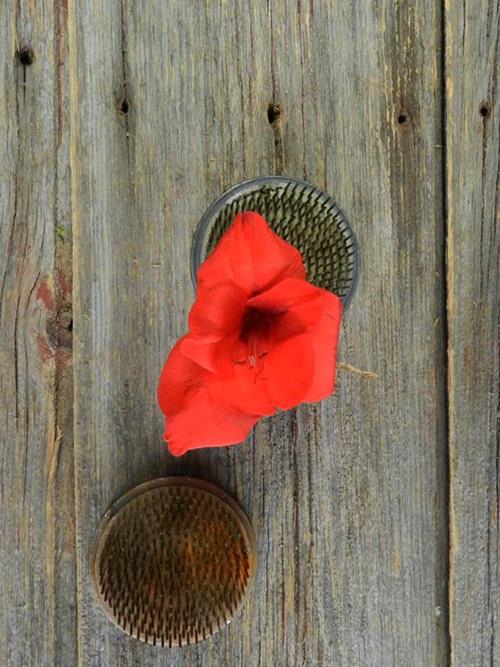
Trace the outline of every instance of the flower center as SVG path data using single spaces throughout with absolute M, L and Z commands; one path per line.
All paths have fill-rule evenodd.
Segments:
M 250 307 L 246 311 L 242 320 L 239 338 L 241 342 L 246 350 L 246 354 L 244 358 L 234 359 L 233 364 L 238 365 L 244 365 L 248 364 L 252 369 L 257 367 L 261 370 L 264 362 L 262 361 L 268 353 L 267 349 L 267 339 L 269 331 L 272 325 L 273 312 L 261 310 Z
M 247 342 L 256 335 L 264 337 L 267 335 L 271 325 L 272 313 L 254 308 L 250 307 L 246 311 L 243 317 L 240 333 L 240 338 L 243 342 Z

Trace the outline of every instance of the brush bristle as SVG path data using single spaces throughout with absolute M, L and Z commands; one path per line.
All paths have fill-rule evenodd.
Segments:
M 328 196 L 309 185 L 291 181 L 287 185 L 277 184 L 262 185 L 259 189 L 243 191 L 228 204 L 222 208 L 208 230 L 208 241 L 206 247 L 206 256 L 208 256 L 239 212 L 247 210 L 256 211 L 264 217 L 273 231 L 300 251 L 305 265 L 309 281 L 319 287 L 331 291 L 347 302 L 355 281 L 357 254 L 356 240 L 342 212 Z
M 183 646 L 205 639 L 232 620 L 247 590 L 254 564 L 249 526 L 232 504 L 223 499 L 223 493 L 211 493 L 209 485 L 202 483 L 202 488 L 177 478 L 168 478 L 154 488 L 150 487 L 124 504 L 105 524 L 101 530 L 95 552 L 94 565 L 95 586 L 102 605 L 113 621 L 124 631 L 142 641 L 161 646 Z

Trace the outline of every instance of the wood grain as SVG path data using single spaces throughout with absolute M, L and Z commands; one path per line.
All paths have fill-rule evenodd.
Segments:
M 448 205 L 447 218 L 448 310 L 450 493 L 450 625 L 452 665 L 472 667 L 500 664 L 500 546 L 499 501 L 500 476 L 498 443 L 496 432 L 498 397 L 498 196 L 500 117 L 500 102 L 498 98 L 498 49 L 500 10 L 497 2 L 483 0 L 473 5 L 449 3 L 446 16 L 446 110 L 448 155 L 446 184 Z
M 71 322 L 71 222 L 69 192 L 69 144 L 63 8 L 58 2 L 44 0 L 37 2 L 2 2 L 0 6 L 0 283 L 0 389 L 2 396 L 0 419 L 1 490 L 0 495 L 0 591 L 0 665 L 11 666 L 73 665 L 76 661 L 75 627 L 76 615 L 72 411 Z M 22 47 L 31 47 L 34 55 L 33 64 L 23 66 L 16 55 Z
M 106 3 L 90 0 L 70 5 L 73 210 L 75 245 L 75 437 L 78 555 L 79 659 L 85 665 L 164 664 L 164 655 L 123 636 L 103 617 L 93 598 L 88 573 L 88 550 L 98 520 L 113 499 L 135 484 L 165 473 L 195 474 L 221 485 L 237 497 L 249 514 L 258 534 L 260 562 L 253 591 L 241 617 L 227 630 L 201 646 L 169 653 L 170 665 L 443 665 L 446 657 L 446 463 L 442 177 L 440 97 L 440 13 L 431 0 L 410 4 L 278 1 L 250 3 Z M 184 332 L 193 294 L 189 278 L 189 249 L 196 221 L 216 194 L 243 178 L 279 171 L 308 179 L 336 195 L 352 219 L 362 247 L 363 265 L 358 294 L 345 320 L 340 359 L 380 374 L 375 382 L 345 372 L 340 378 L 337 396 L 319 406 L 304 407 L 261 423 L 245 446 L 192 453 L 177 461 L 168 455 L 161 442 L 162 422 L 154 397 L 160 366 L 176 338 Z M 280 104 L 283 113 L 275 128 L 268 125 L 268 104 Z
M 417 3 L 292 0 L 179 2 L 116 0 L 7 0 L 0 4 L 0 382 L 4 399 L 0 411 L 2 472 L 0 491 L 0 665 L 10 667 L 169 665 L 211 667 L 367 667 L 500 665 L 499 601 L 499 451 L 494 439 L 498 377 L 496 322 L 498 303 L 497 247 L 499 107 L 497 86 L 499 6 L 495 0 L 458 3 L 424 0 Z M 279 172 L 309 180 L 336 197 L 353 224 L 361 246 L 361 276 L 357 293 L 343 321 L 337 394 L 332 399 L 262 420 L 244 446 L 192 452 L 178 460 L 170 456 L 162 442 L 163 422 L 154 396 L 161 366 L 174 341 L 184 333 L 193 296 L 188 257 L 194 228 L 207 205 L 224 190 L 242 179 Z M 199 646 L 164 652 L 126 637 L 103 616 L 91 590 L 88 556 L 98 521 L 113 500 L 138 483 L 168 474 L 193 474 L 223 487 L 243 505 L 257 533 L 259 561 L 254 585 L 243 611 L 230 627 Z M 15 55 L 24 44 L 33 47 L 34 63 L 23 66 Z M 269 106 L 280 114 L 269 123 Z

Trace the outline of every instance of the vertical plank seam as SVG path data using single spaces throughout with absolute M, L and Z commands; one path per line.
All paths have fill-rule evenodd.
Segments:
M 490 520 L 487 525 L 487 554 L 488 592 L 488 606 L 490 613 L 490 644 L 489 657 L 491 666 L 494 667 L 495 661 L 496 632 L 495 617 L 495 601 L 492 589 L 495 581 L 499 582 L 498 561 L 493 562 L 494 556 L 491 554 L 499 554 L 498 531 L 497 527 L 496 545 L 492 551 L 492 525 Z M 483 261 L 483 235 L 485 212 L 485 193 L 484 186 L 486 171 L 485 162 L 487 146 L 486 137 L 486 123 L 483 121 L 482 150 L 482 196 L 481 219 L 481 291 L 483 287 L 483 273 L 482 269 Z M 492 492 L 493 498 L 492 506 L 498 510 L 498 505 L 500 497 L 500 439 L 497 434 L 494 464 L 495 473 Z M 498 30 L 494 46 L 494 61 L 490 83 L 490 89 L 489 93 L 492 105 L 494 106 L 497 88 L 498 69 L 495 65 L 499 51 L 500 30 Z M 498 170 L 495 191 L 495 200 L 492 214 L 496 216 L 499 210 L 498 203 L 500 192 L 500 170 Z M 488 2 L 487 26 L 491 26 L 492 2 Z M 496 580 L 492 580 L 492 566 L 495 567 Z M 488 265 L 486 273 L 490 274 L 490 266 Z M 498 300 L 494 301 L 498 307 Z M 494 305 L 494 313 L 497 310 Z
M 447 665 L 452 665 L 452 656 L 453 644 L 451 618 L 452 613 L 451 602 L 452 545 L 453 539 L 452 521 L 451 478 L 450 405 L 453 380 L 451 376 L 450 351 L 450 323 L 451 293 L 450 289 L 451 283 L 451 231 L 449 227 L 448 204 L 448 163 L 447 118 L 448 109 L 447 100 L 447 69 L 446 65 L 447 55 L 446 51 L 447 47 L 447 0 L 441 0 L 440 38 L 441 44 L 440 73 L 441 121 L 440 125 L 442 152 L 441 170 L 443 242 L 442 255 L 442 298 L 444 345 L 444 371 L 446 378 L 444 396 L 444 426 L 446 442 L 445 446 L 446 500 L 447 549 L 445 595 L 446 607 L 444 611 L 444 621 L 446 625 Z
M 270 53 L 272 96 L 272 104 L 276 105 L 280 102 L 277 98 L 278 92 L 276 78 L 276 47 L 273 33 L 274 33 L 273 10 L 271 0 L 267 0 L 267 6 L 269 22 L 270 46 Z M 280 175 L 284 174 L 284 153 L 282 129 L 281 122 L 278 122 L 272 125 L 274 140 L 274 147 L 275 151 L 274 160 L 275 165 L 274 170 L 275 174 Z
M 301 118 L 302 140 L 302 151 L 303 173 L 303 177 L 307 182 L 308 178 L 306 159 L 306 143 L 305 139 L 306 133 L 305 124 L 305 111 L 304 107 L 305 95 L 305 90 L 304 71 L 305 67 L 304 50 L 305 45 L 304 44 L 303 30 L 304 22 L 302 15 L 302 7 L 301 0 L 298 0 L 297 8 L 298 20 L 298 27 L 300 48 L 299 49 L 300 54 L 301 84 Z
M 495 602 L 492 589 L 494 585 L 492 575 L 492 567 L 496 567 L 492 554 L 499 553 L 497 542 L 495 551 L 492 551 L 492 518 L 486 524 L 487 534 L 487 562 L 488 594 L 487 603 L 490 616 L 489 660 L 491 667 L 495 666 Z M 487 281 L 490 274 L 490 264 L 483 268 L 484 264 L 483 257 L 483 242 L 485 226 L 485 191 L 487 144 L 487 124 L 483 118 L 482 134 L 481 171 L 481 187 L 482 193 L 481 204 L 480 251 L 480 291 L 482 292 L 485 286 L 485 272 Z M 494 478 L 492 487 L 492 508 L 498 507 L 499 493 L 500 438 L 497 436 L 496 443 L 494 465 Z M 500 30 L 497 30 L 497 35 L 494 45 L 494 62 L 490 79 L 488 95 L 494 106 L 497 86 L 498 69 L 495 65 L 498 52 L 498 44 L 500 37 Z M 498 203 L 500 174 L 498 170 L 495 191 L 495 201 L 492 214 L 496 215 L 499 210 Z M 487 26 L 491 26 L 492 3 L 488 2 L 487 18 L 486 22 Z M 498 582 L 498 570 L 496 579 Z M 492 392 L 493 387 L 489 386 Z
M 490 584 L 489 589 L 490 596 L 489 603 L 491 610 L 491 618 L 490 616 L 491 626 L 490 655 L 491 666 L 494 666 L 496 638 L 496 631 L 498 627 L 495 623 L 495 610 L 494 606 L 495 602 L 492 598 L 492 589 Z M 494 501 L 494 507 L 498 507 L 500 496 L 500 490 L 499 486 L 500 476 L 500 439 L 498 436 L 496 441 L 495 464 L 495 478 Z M 488 536 L 488 557 L 490 581 L 491 581 L 491 561 L 492 557 L 491 542 L 491 529 L 489 525 Z M 498 561 L 494 564 L 496 571 L 496 581 L 499 582 Z M 493 553 L 499 553 L 498 533 L 497 531 L 496 549 Z M 498 180 L 497 182 L 497 192 L 498 190 Z
M 236 45 L 236 66 L 237 74 L 240 85 L 240 98 L 241 114 L 240 112 L 241 124 L 242 152 L 241 154 L 243 171 L 246 175 L 247 171 L 246 160 L 246 146 L 247 142 L 246 140 L 245 117 L 245 107 L 246 109 L 245 100 L 243 94 L 244 87 L 243 82 L 243 72 L 241 64 L 240 46 L 241 42 L 239 24 L 238 8 L 235 2 L 234 10 L 234 14 Z
M 130 107 L 128 84 L 128 61 L 127 59 L 128 45 L 127 24 L 126 17 L 128 10 L 128 4 L 127 0 L 121 0 L 120 4 L 121 20 L 121 35 L 122 77 L 122 89 L 123 87 L 122 100 Z M 125 111 L 125 133 L 127 153 L 127 160 L 128 174 L 130 179 L 130 166 L 131 162 L 130 147 L 130 125 L 128 113 Z
M 57 530 L 56 525 L 57 487 L 57 470 L 60 462 L 61 444 L 63 436 L 59 423 L 60 417 L 59 402 L 61 387 L 60 382 L 63 369 L 60 357 L 59 338 L 56 334 L 57 328 L 52 329 L 52 323 L 56 327 L 62 298 L 61 290 L 57 278 L 60 258 L 56 240 L 56 229 L 59 224 L 60 216 L 59 188 L 60 168 L 59 150 L 62 139 L 63 120 L 62 103 L 62 69 L 60 0 L 53 0 L 54 37 L 53 54 L 54 78 L 53 104 L 54 116 L 53 124 L 54 134 L 54 149 L 53 210 L 53 226 L 52 233 L 54 240 L 52 262 L 54 312 L 45 328 L 51 331 L 51 344 L 53 348 L 53 371 L 51 375 L 51 410 L 47 435 L 46 474 L 46 492 L 44 512 L 46 530 L 45 557 L 45 575 L 47 582 L 46 604 L 52 619 L 56 619 L 57 556 L 56 551 Z M 51 625 L 51 635 L 47 638 L 49 654 L 56 663 L 56 643 L 57 630 L 54 621 Z M 76 600 L 76 584 L 73 594 Z
M 69 120 L 69 135 L 70 139 L 69 154 L 70 182 L 70 212 L 72 225 L 73 243 L 71 263 L 73 272 L 73 315 L 74 319 L 73 360 L 73 380 L 76 387 L 76 366 L 75 361 L 77 349 L 77 326 L 79 290 L 78 280 L 79 276 L 78 253 L 80 229 L 79 223 L 77 169 L 78 161 L 78 155 L 76 134 L 77 122 L 77 110 L 76 106 L 79 102 L 78 77 L 76 51 L 77 40 L 76 36 L 75 15 L 76 10 L 74 2 L 69 2 L 67 17 L 68 52 Z M 77 665 L 82 665 L 81 641 L 82 631 L 79 600 L 79 586 L 82 576 L 79 555 L 79 512 L 77 486 L 78 479 L 77 470 L 77 424 L 78 420 L 76 399 L 73 393 L 73 432 L 74 454 L 73 458 L 74 466 L 74 513 L 75 527 L 74 536 L 76 588 L 75 595 L 75 633 Z

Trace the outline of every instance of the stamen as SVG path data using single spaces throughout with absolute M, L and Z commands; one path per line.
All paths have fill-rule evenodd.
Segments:
M 271 314 L 267 312 L 249 308 L 243 318 L 240 335 L 240 341 L 245 345 L 247 355 L 245 359 L 237 359 L 232 362 L 234 366 L 245 365 L 248 363 L 249 368 L 256 371 L 254 381 L 260 378 L 264 367 L 264 361 L 262 361 L 268 354 L 267 350 L 261 351 L 263 346 L 266 344 L 269 330 L 271 325 Z

